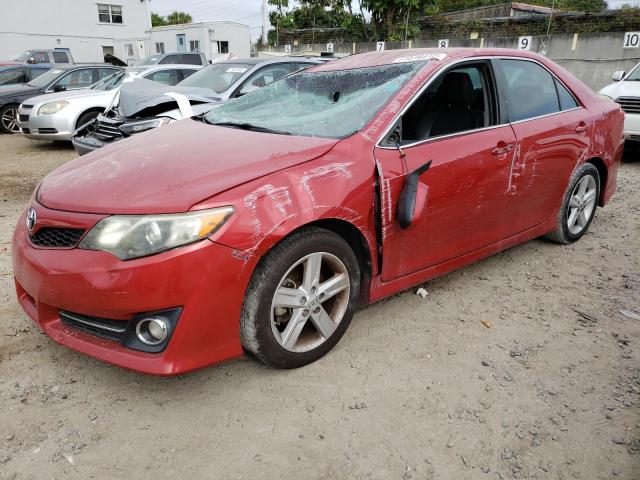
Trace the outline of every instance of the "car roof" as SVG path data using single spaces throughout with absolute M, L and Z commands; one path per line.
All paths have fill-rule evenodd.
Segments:
M 94 64 L 84 64 L 54 65 L 49 67 L 54 68 L 58 70 L 72 70 L 80 68 L 111 68 L 121 70 L 123 69 L 123 67 L 117 66 L 107 63 L 98 63 Z
M 202 65 L 180 64 L 152 64 L 150 65 L 139 65 L 126 67 L 125 70 L 127 72 L 131 72 L 135 71 L 138 73 L 153 71 L 157 70 L 174 69 L 199 69 L 203 67 Z
M 14 65 L 10 65 L 0 66 L 0 70 L 4 70 L 18 68 L 24 68 L 24 67 L 32 69 L 35 68 L 42 68 L 49 69 L 53 68 L 53 65 L 49 64 L 12 64 Z
M 298 63 L 300 62 L 315 63 L 321 64 L 321 60 L 311 57 L 293 57 L 289 56 L 287 57 L 267 57 L 237 58 L 212 63 L 215 65 L 216 63 L 233 64 L 240 64 L 261 65 L 281 63 L 289 63 L 293 62 Z
M 450 48 L 446 49 L 430 48 L 421 48 L 419 49 L 408 49 L 390 50 L 382 52 L 367 52 L 337 59 L 312 68 L 310 71 L 331 71 L 353 69 L 388 65 L 399 63 L 407 63 L 434 60 L 446 62 L 467 58 L 480 57 L 497 57 L 504 56 L 530 58 L 534 59 L 543 58 L 539 55 L 531 52 L 512 49 L 474 48 Z

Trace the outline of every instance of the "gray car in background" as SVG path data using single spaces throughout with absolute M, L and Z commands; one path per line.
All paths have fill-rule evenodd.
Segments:
M 23 135 L 30 139 L 43 140 L 70 140 L 75 130 L 85 124 L 93 120 L 111 103 L 116 92 L 126 78 L 143 78 L 169 86 L 175 85 L 197 71 L 201 67 L 194 65 L 156 65 L 143 67 L 131 67 L 103 79 L 86 89 L 47 94 L 31 98 L 20 106 L 18 110 L 18 124 Z
M 133 65 L 137 66 L 141 66 L 161 64 L 177 64 L 198 65 L 202 66 L 207 64 L 208 62 L 204 54 L 200 52 L 172 52 L 174 53 L 153 54 L 139 60 Z
M 79 154 L 84 154 L 121 139 L 189 117 L 207 112 L 219 104 L 252 92 L 294 72 L 322 63 L 321 59 L 309 57 L 280 57 L 269 59 L 261 58 L 237 59 L 217 62 L 203 68 L 171 89 L 164 88 L 139 81 L 124 85 L 110 107 L 93 122 L 78 130 L 72 140 L 74 147 Z

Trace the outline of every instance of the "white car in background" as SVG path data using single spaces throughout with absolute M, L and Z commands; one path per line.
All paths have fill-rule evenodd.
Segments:
M 626 141 L 640 142 L 640 64 L 637 64 L 628 74 L 623 71 L 616 71 L 612 78 L 615 83 L 609 85 L 600 90 L 600 95 L 611 99 L 619 104 L 625 113 L 625 119 L 624 132 Z
M 18 124 L 24 136 L 31 139 L 55 141 L 69 141 L 77 128 L 93 120 L 110 105 L 119 87 L 126 77 L 143 78 L 171 86 L 180 82 L 202 67 L 195 65 L 185 65 L 167 64 L 161 65 L 134 67 L 129 67 L 125 71 L 116 73 L 99 81 L 90 87 L 84 89 L 47 94 L 31 98 L 20 105 L 18 112 Z

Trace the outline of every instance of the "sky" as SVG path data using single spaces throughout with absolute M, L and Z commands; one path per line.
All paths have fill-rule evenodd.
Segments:
M 191 14 L 194 22 L 215 21 L 220 20 L 235 21 L 246 24 L 252 28 L 251 32 L 254 39 L 260 35 L 262 22 L 261 8 L 262 0 L 151 0 L 151 11 L 161 15 L 165 15 L 177 9 Z M 608 0 L 610 8 L 616 8 L 624 4 L 631 4 L 635 6 L 640 6 L 640 0 Z

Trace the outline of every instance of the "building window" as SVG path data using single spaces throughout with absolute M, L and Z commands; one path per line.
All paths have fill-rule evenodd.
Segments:
M 229 53 L 229 42 L 227 41 L 217 41 L 218 51 L 219 54 L 225 54 Z
M 125 44 L 125 49 L 127 57 L 134 57 L 134 52 L 133 45 L 131 44 Z
M 157 54 L 163 54 L 165 53 L 165 49 L 164 42 L 156 42 L 155 45 L 155 49 Z
M 200 50 L 199 45 L 199 41 L 197 40 L 192 40 L 188 43 L 190 43 L 190 51 L 193 52 L 199 52 Z
M 97 4 L 98 8 L 99 18 L 100 23 L 104 23 L 123 24 L 122 6 L 118 5 L 102 4 Z

